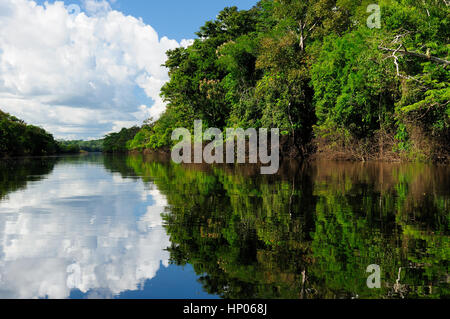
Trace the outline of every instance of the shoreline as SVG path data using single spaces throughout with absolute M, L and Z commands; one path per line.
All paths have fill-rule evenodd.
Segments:
M 450 159 L 447 157 L 436 160 L 413 160 L 400 157 L 390 157 L 382 158 L 374 154 L 373 157 L 365 159 L 359 159 L 352 154 L 331 154 L 324 152 L 316 152 L 305 156 L 288 156 L 280 154 L 280 162 L 293 161 L 316 162 L 324 161 L 350 163 L 385 163 L 396 164 L 419 163 L 434 165 L 450 165 Z M 13 155 L 15 156 L 6 155 L 0 156 L 0 160 L 28 159 L 31 158 L 40 158 L 44 157 L 49 158 L 69 156 L 85 156 L 93 154 L 112 155 L 134 155 L 155 156 L 162 157 L 166 159 L 170 159 L 171 151 L 167 149 L 153 149 L 147 148 L 142 150 L 131 150 L 127 152 L 117 152 L 113 153 L 103 152 L 82 152 L 74 154 L 72 153 L 67 153 L 35 155 Z M 247 165 L 252 163 L 243 163 Z
M 363 159 L 357 159 L 353 154 L 349 154 L 345 157 L 341 155 L 333 157 L 328 154 L 319 152 L 315 152 L 311 154 L 306 156 L 280 156 L 280 162 L 289 161 L 293 160 L 294 161 L 317 162 L 324 161 L 336 162 L 359 163 L 394 163 L 398 164 L 415 163 L 419 163 L 435 165 L 450 165 L 449 158 L 434 161 L 432 160 L 412 160 L 404 158 L 399 157 L 395 158 L 392 157 L 388 158 L 380 158 L 374 155 L 375 158 Z M 137 155 L 153 155 L 166 157 L 170 157 L 171 151 L 166 149 L 162 149 L 158 150 L 146 148 L 142 150 L 131 150 L 124 154 Z

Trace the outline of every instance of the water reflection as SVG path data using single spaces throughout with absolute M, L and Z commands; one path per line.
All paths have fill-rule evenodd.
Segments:
M 169 254 L 164 250 L 169 244 L 169 239 L 162 227 L 161 213 L 166 205 L 166 198 L 152 184 L 144 185 L 140 180 L 123 178 L 104 169 L 102 157 L 73 157 L 60 160 L 51 173 L 37 183 L 33 177 L 26 188 L 10 193 L 0 203 L 0 298 L 35 298 L 39 297 L 58 298 L 69 297 L 71 289 L 77 289 L 85 293 L 90 291 L 98 297 L 110 297 L 126 290 L 135 290 L 146 280 L 154 277 L 161 265 L 168 266 Z M 33 164 L 23 163 L 23 171 L 33 174 L 34 161 L 29 161 Z M 18 184 L 24 184 L 22 179 Z
M 285 163 L 278 176 L 261 176 L 254 166 L 223 166 L 219 167 L 201 166 L 180 166 L 151 159 L 129 158 L 128 163 L 137 174 L 156 184 L 159 190 L 166 196 L 171 209 L 163 215 L 171 243 L 171 261 L 180 265 L 192 263 L 206 291 L 224 298 L 412 298 L 423 297 L 432 298 L 449 296 L 449 279 L 448 272 L 450 248 L 448 235 L 449 227 L 450 172 L 448 166 L 407 165 L 336 163 L 315 163 L 311 164 Z M 382 289 L 368 289 L 366 268 L 372 264 L 379 264 L 382 270 Z
M 200 283 L 205 294 L 229 298 L 434 298 L 450 296 L 448 268 L 450 253 L 449 229 L 450 167 L 416 164 L 284 163 L 277 176 L 260 176 L 258 167 L 247 165 L 240 166 L 176 165 L 161 156 L 104 157 L 96 156 L 66 158 L 44 165 L 40 177 L 32 168 L 43 164 L 16 163 L 17 176 L 7 165 L 0 168 L 2 176 L 0 207 L 0 297 L 37 297 L 66 298 L 74 289 L 100 297 L 111 297 L 130 290 L 139 291 L 148 279 L 158 280 L 159 284 L 147 297 L 181 297 L 175 292 L 162 291 L 165 284 L 174 284 L 160 269 L 172 265 L 192 267 L 197 276 L 180 276 L 175 286 L 187 288 L 185 297 L 197 298 L 199 294 L 189 289 Z M 382 270 L 382 289 L 368 289 L 366 267 L 371 264 L 379 264 Z M 144 297 L 136 291 L 132 297 Z

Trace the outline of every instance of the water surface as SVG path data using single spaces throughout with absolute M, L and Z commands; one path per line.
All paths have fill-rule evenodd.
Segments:
M 251 165 L 238 166 L 176 165 L 165 159 L 146 156 L 106 156 L 94 154 L 83 156 L 0 160 L 0 298 L 388 298 L 440 298 L 450 296 L 448 268 L 450 253 L 449 229 L 450 167 L 419 164 L 344 163 L 323 162 L 304 164 L 292 162 L 283 164 L 277 176 L 261 176 L 259 168 Z M 366 267 L 372 264 L 381 266 L 381 289 L 368 289 Z

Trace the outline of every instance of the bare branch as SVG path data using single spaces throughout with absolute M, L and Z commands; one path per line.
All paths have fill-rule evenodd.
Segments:
M 419 53 L 411 51 L 405 51 L 407 50 L 402 51 L 398 49 L 391 49 L 383 47 L 379 47 L 380 50 L 383 50 L 388 52 L 392 52 L 395 54 L 400 54 L 412 56 L 429 60 L 431 60 L 438 63 L 443 64 L 446 66 L 450 65 L 450 61 L 445 60 L 440 58 L 429 55 Z

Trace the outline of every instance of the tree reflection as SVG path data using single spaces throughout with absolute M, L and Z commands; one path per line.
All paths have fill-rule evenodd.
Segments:
M 57 161 L 69 165 L 87 162 L 106 167 L 109 171 L 133 179 L 139 178 L 154 185 L 167 200 L 167 205 L 162 214 L 166 231 L 170 238 L 170 258 L 172 263 L 179 265 L 192 264 L 206 292 L 226 298 L 434 298 L 450 296 L 448 275 L 450 248 L 449 237 L 450 167 L 417 164 L 345 163 L 284 163 L 276 176 L 260 176 L 258 167 L 251 165 L 175 165 L 165 155 L 107 156 L 96 155 L 85 157 L 42 158 L 0 161 L 0 200 L 12 192 L 26 187 L 27 182 L 40 180 L 52 171 Z M 382 289 L 368 289 L 366 267 L 372 264 L 380 264 L 382 272 Z
M 49 157 L 45 158 L 33 158 L 11 159 L 0 159 L 0 200 L 4 199 L 9 193 L 25 188 L 29 182 L 42 180 L 47 175 L 51 173 L 55 165 L 60 159 L 56 157 Z
M 228 166 L 176 165 L 160 158 L 136 156 L 127 158 L 127 165 L 146 181 L 152 181 L 167 198 L 169 205 L 163 217 L 172 244 L 169 249 L 172 262 L 179 265 L 192 264 L 207 292 L 226 298 L 338 298 L 439 297 L 448 296 L 449 224 L 449 168 L 445 166 L 407 165 L 333 163 L 287 164 L 278 176 L 261 176 L 253 166 Z M 368 289 L 366 267 L 371 264 L 380 264 L 382 271 L 382 289 Z

